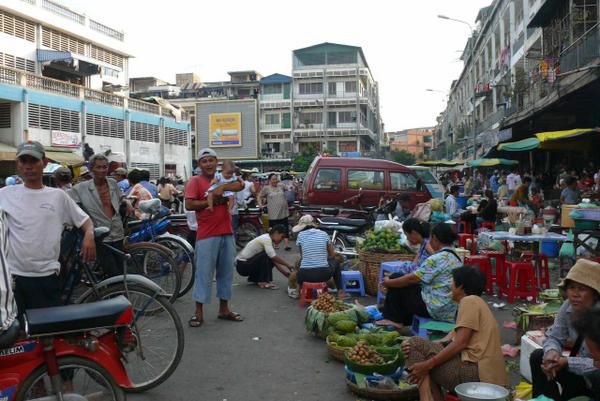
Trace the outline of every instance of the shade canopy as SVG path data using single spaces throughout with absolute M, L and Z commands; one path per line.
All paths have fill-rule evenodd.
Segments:
M 540 140 L 536 138 L 527 138 L 519 141 L 503 143 L 498 145 L 498 150 L 505 151 L 515 152 L 526 151 L 538 148 L 540 145 Z
M 516 152 L 532 150 L 538 148 L 550 150 L 564 147 L 562 144 L 558 145 L 557 142 L 569 140 L 585 139 L 584 136 L 591 134 L 600 132 L 600 128 L 578 128 L 576 129 L 557 131 L 552 131 L 542 132 L 535 134 L 535 137 L 527 138 L 519 141 L 503 143 L 498 145 L 498 150 L 505 151 L 511 151 Z M 580 146 L 576 146 L 575 148 L 580 148 Z
M 458 166 L 464 164 L 464 161 L 460 160 L 433 160 L 431 161 L 425 161 L 417 163 L 416 164 L 420 166 L 439 167 L 451 167 Z
M 75 166 L 80 165 L 84 163 L 83 157 L 73 152 L 69 151 L 46 151 L 45 154 L 46 158 L 50 160 L 59 164 L 70 165 Z
M 471 167 L 488 167 L 492 166 L 505 165 L 509 166 L 518 164 L 519 162 L 515 160 L 502 159 L 498 158 L 492 158 L 488 159 L 477 159 L 466 162 Z

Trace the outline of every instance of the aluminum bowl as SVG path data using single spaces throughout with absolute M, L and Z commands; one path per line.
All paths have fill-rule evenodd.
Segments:
M 503 387 L 493 384 L 478 382 L 470 382 L 468 383 L 462 383 L 455 387 L 455 392 L 462 401 L 503 401 L 509 396 L 509 391 Z

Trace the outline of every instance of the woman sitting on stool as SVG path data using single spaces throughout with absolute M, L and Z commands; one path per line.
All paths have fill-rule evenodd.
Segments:
M 392 325 L 398 328 L 411 325 L 414 315 L 445 321 L 454 321 L 456 310 L 456 304 L 451 301 L 452 270 L 462 266 L 462 262 L 453 249 L 453 244 L 458 237 L 449 224 L 441 223 L 433 228 L 429 244 L 435 253 L 429 257 L 412 273 L 401 276 L 394 274 L 385 278 L 382 284 L 382 291 L 387 292 L 383 312 L 384 319 L 375 323 L 379 325 Z

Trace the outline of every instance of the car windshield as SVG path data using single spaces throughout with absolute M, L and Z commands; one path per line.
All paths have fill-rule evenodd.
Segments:
M 417 176 L 423 180 L 425 184 L 439 184 L 434 176 L 429 170 L 425 169 L 416 169 L 414 170 Z

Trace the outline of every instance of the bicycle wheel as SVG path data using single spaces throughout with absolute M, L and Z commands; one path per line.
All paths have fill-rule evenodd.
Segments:
M 125 368 L 135 388 L 125 390 L 131 392 L 142 392 L 157 386 L 170 377 L 180 363 L 184 347 L 184 333 L 182 324 L 178 314 L 165 297 L 157 294 L 148 288 L 136 285 L 128 286 L 126 293 L 123 283 L 108 288 L 99 294 L 99 299 L 107 299 L 122 295 L 126 296 L 133 306 L 135 324 L 131 328 L 139 342 L 135 350 L 125 354 Z
M 159 244 L 147 242 L 140 242 L 142 243 L 128 244 L 125 251 L 132 256 L 127 263 L 128 273 L 139 274 L 146 276 L 161 287 L 167 294 L 171 303 L 175 302 L 181 288 L 181 273 L 177 266 L 172 253 L 167 247 Z
M 70 356 L 66 357 L 62 357 L 57 360 L 62 376 L 69 377 L 69 388 L 68 393 L 77 394 L 89 400 L 114 401 L 125 401 L 125 395 L 123 390 L 117 385 L 109 372 L 100 365 L 93 361 L 77 356 Z M 53 399 L 54 391 L 52 387 L 51 380 L 47 373 L 47 369 L 46 365 L 42 365 L 35 370 L 25 380 L 16 398 L 18 400 Z
M 178 298 L 189 292 L 193 285 L 195 280 L 196 265 L 193 251 L 190 251 L 191 247 L 186 241 L 176 236 L 170 236 L 168 237 L 156 237 L 155 242 L 168 248 L 173 252 L 177 268 L 181 274 L 181 288 L 178 294 Z

